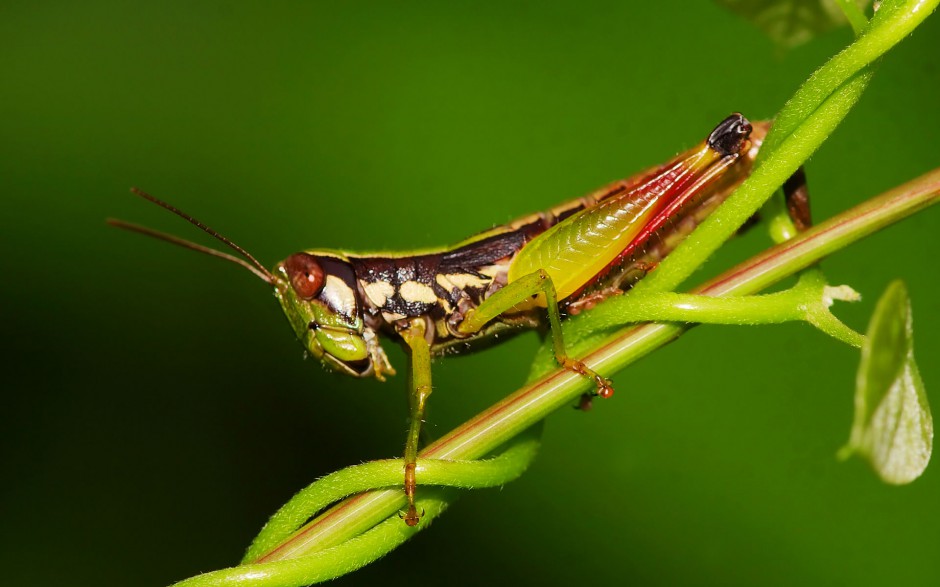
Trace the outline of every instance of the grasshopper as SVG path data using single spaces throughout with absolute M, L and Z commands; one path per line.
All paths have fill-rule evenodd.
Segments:
M 248 252 L 204 224 L 172 206 L 138 190 L 131 191 L 189 221 L 236 251 L 239 257 L 119 220 L 108 220 L 111 224 L 241 264 L 271 286 L 293 330 L 307 351 L 330 370 L 361 378 L 370 376 L 381 380 L 396 373 L 380 343 L 382 337 L 397 340 L 409 351 L 411 364 L 410 421 L 404 454 L 404 490 L 409 507 L 401 516 L 410 527 L 422 518 L 415 507 L 416 467 L 420 431 L 431 386 L 431 358 L 450 352 L 462 352 L 509 330 L 549 326 L 555 357 L 561 366 L 592 380 L 600 397 L 608 397 L 614 392 L 609 380 L 566 353 L 560 322 L 563 313 L 575 314 L 626 290 L 640 280 L 747 176 L 769 123 L 752 123 L 736 112 L 721 122 L 702 142 L 667 162 L 541 213 L 526 216 L 448 247 L 419 254 L 358 254 L 310 249 L 292 254 L 269 271 Z

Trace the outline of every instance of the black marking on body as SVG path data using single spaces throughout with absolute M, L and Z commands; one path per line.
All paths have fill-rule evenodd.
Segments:
M 526 230 L 517 230 L 488 237 L 440 255 L 440 268 L 442 272 L 450 272 L 471 271 L 476 268 L 491 265 L 504 258 L 512 256 L 520 250 L 530 236 L 526 234 Z
M 444 319 L 468 303 L 479 306 L 492 280 L 492 275 L 487 275 L 479 270 L 508 260 L 519 251 L 530 236 L 525 230 L 514 230 L 483 238 L 450 251 L 405 257 L 355 257 L 350 260 L 367 293 L 365 297 L 373 315 L 381 313 L 394 317 L 410 317 L 427 316 L 435 320 Z M 385 303 L 375 305 L 375 298 Z
M 379 283 L 388 284 L 389 288 L 384 304 L 377 306 L 376 310 L 408 317 L 415 317 L 429 314 L 436 303 L 402 296 L 402 286 L 409 282 L 429 286 L 433 285 L 439 263 L 439 255 L 420 255 L 412 257 L 382 257 L 360 258 L 352 260 L 360 280 L 368 284 Z

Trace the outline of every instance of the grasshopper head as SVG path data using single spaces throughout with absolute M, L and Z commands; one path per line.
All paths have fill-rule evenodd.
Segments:
M 180 217 L 212 236 L 236 252 L 236 256 L 142 226 L 115 219 L 107 220 L 113 226 L 162 240 L 240 265 L 273 287 L 283 309 L 295 332 L 309 353 L 329 368 L 358 377 L 374 376 L 383 381 L 385 374 L 394 375 L 394 371 L 378 341 L 375 331 L 363 324 L 362 306 L 353 269 L 346 259 L 336 254 L 300 252 L 290 256 L 271 273 L 254 257 L 244 249 L 205 224 L 175 207 L 133 187 L 132 193 L 155 204 Z
M 382 380 L 385 374 L 394 373 L 372 329 L 365 325 L 362 316 L 362 306 L 353 269 L 345 259 L 332 254 L 300 252 L 288 257 L 275 268 L 274 275 L 277 297 L 296 334 L 308 352 L 330 369 L 358 377 L 374 376 Z

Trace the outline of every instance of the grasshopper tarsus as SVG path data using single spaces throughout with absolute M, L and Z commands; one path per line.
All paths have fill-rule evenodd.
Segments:
M 562 357 L 560 363 L 563 368 L 584 377 L 587 377 L 593 380 L 596 386 L 595 395 L 604 399 L 610 398 L 614 393 L 614 389 L 611 381 L 597 373 L 585 365 L 582 361 L 566 357 Z
M 405 513 L 399 513 L 399 518 L 403 520 L 410 528 L 418 525 L 420 521 L 425 515 L 425 511 L 423 510 L 419 513 L 414 505 L 409 505 Z
M 416 463 L 412 462 L 405 463 L 404 490 L 408 503 L 408 508 L 404 514 L 399 513 L 399 517 L 404 520 L 407 525 L 411 527 L 416 526 L 424 515 L 424 511 L 418 514 L 415 504 L 415 495 L 417 484 L 415 476 L 416 468 Z

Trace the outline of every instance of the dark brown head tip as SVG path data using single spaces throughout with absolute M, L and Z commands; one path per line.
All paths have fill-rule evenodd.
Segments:
M 709 146 L 717 151 L 724 156 L 740 153 L 752 130 L 752 126 L 746 118 L 739 113 L 734 113 L 725 119 L 712 131 L 707 140 Z

